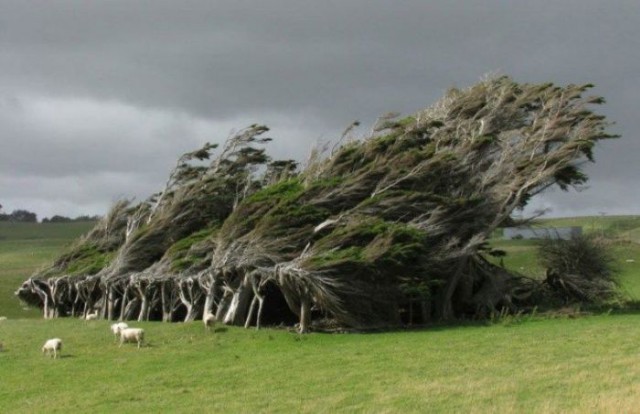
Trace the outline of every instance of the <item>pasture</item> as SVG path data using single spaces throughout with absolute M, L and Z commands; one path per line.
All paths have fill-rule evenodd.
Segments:
M 507 317 L 491 322 L 432 327 L 428 329 L 365 334 L 296 334 L 283 329 L 248 330 L 217 325 L 215 333 L 205 332 L 202 322 L 166 324 L 151 322 L 129 324 L 145 328 L 147 343 L 139 351 L 133 343 L 118 347 L 109 328 L 110 322 L 71 319 L 43 320 L 37 311 L 24 311 L 11 293 L 30 272 L 52 258 L 77 235 L 91 226 L 48 228 L 6 228 L 0 223 L 0 314 L 10 319 L 0 322 L 0 340 L 5 348 L 0 354 L 0 405 L 2 413 L 90 412 L 474 412 L 633 412 L 640 404 L 640 314 L 607 313 L 575 318 L 542 315 Z M 640 297 L 640 246 L 621 233 L 637 234 L 637 228 L 614 227 L 614 248 L 620 259 L 623 287 L 634 298 Z M 532 275 L 536 272 L 532 241 L 493 241 L 509 252 L 504 264 Z M 61 359 L 55 360 L 43 356 L 40 349 L 46 339 L 60 337 L 64 342 Z
M 41 317 L 41 313 L 34 309 L 24 309 L 13 294 L 17 287 L 35 271 L 50 262 L 77 238 L 91 229 L 95 223 L 91 222 L 56 223 L 18 223 L 0 222 L 0 315 L 12 318 L 28 318 Z

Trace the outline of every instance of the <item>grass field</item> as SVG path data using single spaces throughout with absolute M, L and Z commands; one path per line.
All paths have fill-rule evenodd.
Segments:
M 423 330 L 367 334 L 310 334 L 302 336 L 278 329 L 251 330 L 218 326 L 216 333 L 206 333 L 200 323 L 131 323 L 145 328 L 148 344 L 139 350 L 134 345 L 116 346 L 107 321 L 83 321 L 69 318 L 54 320 L 33 319 L 40 313 L 24 312 L 14 298 L 0 295 L 0 314 L 10 318 L 0 322 L 0 339 L 5 349 L 0 354 L 0 413 L 79 412 L 471 412 L 637 412 L 640 402 L 640 314 L 603 314 L 572 319 L 537 316 L 507 317 L 494 323 L 451 326 L 436 326 Z M 88 227 L 62 227 L 0 228 L 0 292 L 11 292 L 34 269 L 54 257 L 76 235 L 87 231 Z M 625 289 L 635 294 L 640 293 L 639 245 L 623 236 L 636 228 L 614 227 L 616 253 L 625 267 L 621 275 Z M 534 245 L 529 241 L 493 241 L 510 252 L 504 264 L 535 273 Z M 39 350 L 46 339 L 58 336 L 64 340 L 63 357 L 55 361 L 43 356 Z
M 12 318 L 41 317 L 40 312 L 34 309 L 24 310 L 13 294 L 17 287 L 35 271 L 52 260 L 77 237 L 91 229 L 95 223 L 87 222 L 61 223 L 16 223 L 0 222 L 0 315 Z
M 14 223 L 0 222 L 0 315 L 15 318 L 40 317 L 40 312 L 34 309 L 24 309 L 16 299 L 13 293 L 21 283 L 35 271 L 55 259 L 58 254 L 75 239 L 90 230 L 96 223 L 88 222 L 60 223 Z
M 150 344 L 138 350 L 132 343 L 120 348 L 114 343 L 106 321 L 52 320 L 10 320 L 0 323 L 0 335 L 4 340 L 6 350 L 0 354 L 0 407 L 7 412 L 427 412 L 634 412 L 640 405 L 640 330 L 640 315 L 603 315 L 574 319 L 532 319 L 520 323 L 436 328 L 427 330 L 371 334 L 311 334 L 303 336 L 279 330 L 246 330 L 234 327 L 220 328 L 214 333 L 205 333 L 200 323 L 184 324 L 139 323 L 146 331 Z M 43 356 L 39 348 L 46 339 L 57 336 L 64 340 L 63 357 L 55 361 Z

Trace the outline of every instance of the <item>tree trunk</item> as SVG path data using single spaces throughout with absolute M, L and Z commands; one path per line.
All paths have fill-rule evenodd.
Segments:
M 129 303 L 128 292 L 129 287 L 126 285 L 123 293 L 122 300 L 120 304 L 120 312 L 118 318 L 119 322 L 120 321 L 124 320 L 127 307 Z
M 299 333 L 305 333 L 309 332 L 310 322 L 310 303 L 307 297 L 303 296 L 301 297 L 300 314 L 300 324 Z
M 49 305 L 50 311 L 52 315 L 52 319 L 58 316 L 56 295 L 58 286 L 57 281 L 57 279 L 51 278 L 50 278 L 48 282 L 49 289 L 51 293 L 51 297 Z
M 223 320 L 223 323 L 227 324 L 240 325 L 247 319 L 247 311 L 254 291 L 250 288 L 248 280 L 245 278 L 233 295 L 231 302 Z
M 255 306 L 258 301 L 258 296 L 254 296 L 251 302 L 249 309 L 247 313 L 247 317 L 243 328 L 247 329 L 249 328 L 254 311 Z
M 431 305 L 430 300 L 422 300 L 420 303 L 422 318 L 422 324 L 427 323 L 431 321 Z
M 125 309 L 123 316 L 123 320 L 132 320 L 134 319 L 133 315 L 137 305 L 140 301 L 140 299 L 136 297 L 130 300 Z
M 161 284 L 162 309 L 162 318 L 163 322 L 171 322 L 173 318 L 173 303 L 172 296 L 170 290 L 167 285 L 170 282 L 164 281 Z
M 468 258 L 465 257 L 460 259 L 460 261 L 456 267 L 455 272 L 449 280 L 446 286 L 443 298 L 442 311 L 441 316 L 443 320 L 448 321 L 455 319 L 455 313 L 453 307 L 453 296 L 464 274 L 464 271 L 467 266 Z
M 148 300 L 146 296 L 147 295 L 143 295 L 141 299 L 141 306 L 137 319 L 138 322 L 141 322 L 145 320 L 148 313 Z
M 200 306 L 199 305 L 202 294 L 197 283 L 191 277 L 186 280 L 182 280 L 177 283 L 177 288 L 180 300 L 187 309 L 187 314 L 185 315 L 184 322 L 190 322 L 196 319 L 200 310 Z
M 113 285 L 109 285 L 107 289 L 107 319 L 110 320 L 114 320 L 115 306 L 115 288 Z
M 203 315 L 212 314 L 214 314 L 213 313 L 212 309 L 215 302 L 215 294 L 216 286 L 215 282 L 211 282 L 206 288 L 206 293 L 204 306 L 203 311 Z
M 228 309 L 233 298 L 233 294 L 230 291 L 226 290 L 225 291 L 218 305 L 218 307 L 215 314 L 216 320 L 218 320 L 219 321 L 223 319 L 223 315 L 226 315 Z

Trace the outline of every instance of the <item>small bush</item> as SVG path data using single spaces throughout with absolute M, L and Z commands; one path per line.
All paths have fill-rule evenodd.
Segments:
M 595 279 L 614 280 L 617 274 L 617 270 L 614 264 L 615 260 L 610 251 L 609 246 L 606 240 L 592 235 L 580 235 L 567 240 L 546 238 L 539 242 L 538 256 L 542 265 L 548 269 L 552 269 L 562 274 L 578 274 L 589 280 Z
M 579 235 L 567 240 L 546 238 L 539 242 L 538 249 L 538 255 L 541 265 L 547 268 L 547 277 L 545 281 L 554 291 L 564 296 L 565 301 L 576 300 L 584 302 L 599 303 L 612 298 L 617 294 L 618 283 L 617 278 L 618 270 L 615 265 L 615 260 L 605 239 L 596 237 L 592 235 Z

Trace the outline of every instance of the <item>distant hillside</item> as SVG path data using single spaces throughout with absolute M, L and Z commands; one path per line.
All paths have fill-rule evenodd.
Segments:
M 632 215 L 627 216 L 590 216 L 543 219 L 537 220 L 534 224 L 534 226 L 546 227 L 551 226 L 555 227 L 576 226 L 582 226 L 584 233 L 601 233 L 608 237 L 632 241 L 636 243 L 640 243 L 640 216 Z
M 30 223 L 8 222 L 0 222 L 0 240 L 11 240 L 15 241 L 20 240 L 50 239 L 65 240 L 72 240 L 76 238 L 80 235 L 89 231 L 97 223 L 94 221 L 85 221 L 83 222 L 55 223 Z

